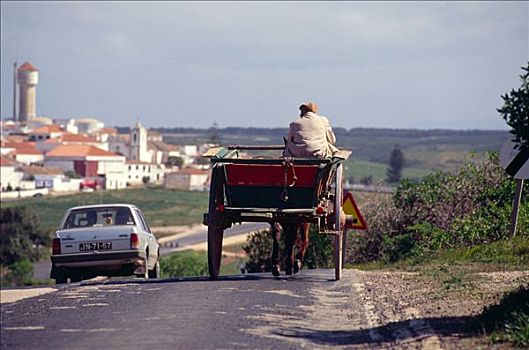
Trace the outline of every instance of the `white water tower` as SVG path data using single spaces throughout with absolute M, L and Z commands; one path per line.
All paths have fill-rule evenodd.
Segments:
M 24 122 L 36 117 L 36 87 L 38 83 L 38 69 L 33 66 L 30 62 L 26 62 L 17 69 L 17 80 L 19 87 L 19 100 L 18 121 Z

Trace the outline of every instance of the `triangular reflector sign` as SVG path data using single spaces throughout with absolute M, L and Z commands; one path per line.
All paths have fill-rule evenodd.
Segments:
M 367 226 L 366 222 L 361 214 L 359 209 L 353 198 L 352 193 L 348 192 L 344 199 L 342 208 L 345 214 L 353 216 L 353 224 L 350 228 L 358 230 L 366 230 Z

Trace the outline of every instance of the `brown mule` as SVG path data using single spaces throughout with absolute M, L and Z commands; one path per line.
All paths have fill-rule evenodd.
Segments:
M 275 223 L 271 225 L 271 230 L 273 242 L 271 261 L 272 263 L 272 274 L 276 277 L 280 275 L 279 248 L 279 243 L 282 231 L 285 241 L 285 275 L 293 275 L 301 270 L 304 260 L 305 255 L 309 242 L 309 237 L 310 223 L 292 224 L 283 224 Z M 295 248 L 297 246 L 297 254 Z

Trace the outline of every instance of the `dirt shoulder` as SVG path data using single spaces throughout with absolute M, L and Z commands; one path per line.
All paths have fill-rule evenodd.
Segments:
M 497 303 L 504 293 L 514 290 L 523 285 L 529 285 L 529 270 L 521 271 L 483 271 L 482 267 L 467 265 L 455 266 L 429 266 L 418 268 L 414 271 L 359 271 L 362 288 L 356 291 L 363 297 L 368 319 L 372 319 L 374 330 L 379 333 L 381 339 L 393 338 L 393 346 L 398 348 L 459 349 L 493 348 L 500 349 L 510 349 L 509 344 L 493 344 L 476 329 L 478 317 L 486 306 Z

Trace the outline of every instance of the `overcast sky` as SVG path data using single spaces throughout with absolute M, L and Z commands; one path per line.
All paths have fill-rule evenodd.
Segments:
M 298 104 L 306 100 L 314 100 L 333 125 L 347 128 L 360 127 L 480 129 L 506 129 L 505 123 L 495 110 L 503 104 L 500 95 L 520 85 L 521 68 L 529 61 L 529 6 L 526 2 L 241 2 L 11 2 L 1 1 L 1 116 L 6 119 L 12 115 L 12 68 L 15 60 L 20 64 L 28 60 L 40 70 L 40 83 L 37 88 L 37 114 L 50 117 L 92 117 L 100 119 L 110 126 L 129 126 L 137 120 L 150 127 L 189 127 L 208 128 L 215 122 L 220 126 L 286 127 L 296 116 Z

